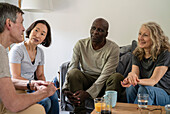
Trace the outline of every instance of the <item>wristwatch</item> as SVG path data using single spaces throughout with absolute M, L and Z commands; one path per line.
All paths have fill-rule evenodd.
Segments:
M 30 87 L 31 81 L 30 79 L 29 82 L 27 84 L 27 89 L 30 90 L 32 89 Z

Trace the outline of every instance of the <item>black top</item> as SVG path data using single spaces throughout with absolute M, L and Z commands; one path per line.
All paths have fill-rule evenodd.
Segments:
M 145 57 L 143 60 L 139 61 L 139 59 L 135 56 L 133 55 L 132 59 L 132 63 L 133 65 L 137 65 L 139 68 L 140 72 L 139 77 L 140 79 L 149 78 L 151 77 L 155 68 L 159 66 L 167 66 L 168 68 L 167 72 L 164 75 L 157 84 L 153 85 L 156 87 L 158 87 L 164 89 L 170 96 L 170 51 L 169 53 L 166 49 L 166 51 L 163 51 L 160 53 L 155 61 L 151 61 L 153 60 L 150 58 L 146 59 Z

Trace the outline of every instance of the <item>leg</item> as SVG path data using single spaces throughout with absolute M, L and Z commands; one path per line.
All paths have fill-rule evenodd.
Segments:
M 51 101 L 51 107 L 49 112 L 47 113 L 50 114 L 59 114 L 59 109 L 58 96 L 56 92 L 55 91 L 54 95 L 49 97 Z
M 35 104 L 31 106 L 25 110 L 18 113 L 19 114 L 45 114 L 45 110 L 43 106 L 38 104 Z
M 106 91 L 109 90 L 114 90 L 118 92 L 118 101 L 120 98 L 121 94 L 123 90 L 123 86 L 122 88 L 120 81 L 122 81 L 124 78 L 124 76 L 119 73 L 115 73 L 113 74 L 107 79 L 106 84 Z
M 157 87 L 147 86 L 140 86 L 138 92 L 139 93 L 145 93 L 149 94 L 148 106 L 149 105 L 159 105 L 164 106 L 169 103 L 170 103 L 170 95 L 167 94 L 166 91 L 165 91 L 162 89 Z M 135 102 L 137 102 L 136 100 Z
M 67 86 L 69 86 L 69 90 L 74 93 L 79 90 L 84 90 L 84 91 L 88 89 L 95 81 L 96 79 L 93 78 L 93 77 L 83 73 L 79 70 L 77 69 L 73 69 L 71 70 L 67 73 L 67 77 L 69 85 Z M 84 113 L 85 112 L 81 112 L 79 111 L 83 111 L 87 110 L 85 108 L 85 102 L 84 102 L 79 106 L 75 106 L 74 112 Z
M 136 98 L 137 100 L 137 94 L 139 86 L 140 85 L 135 85 L 137 86 L 131 86 L 128 88 L 126 88 L 126 92 L 127 100 L 128 103 L 134 103 L 135 101 Z
M 46 114 L 44 109 L 42 105 L 36 104 L 32 105 L 26 109 L 17 113 L 13 113 L 6 109 L 2 103 L 0 105 L 0 109 L 4 109 L 2 110 L 0 110 L 0 114 Z
M 45 112 L 48 113 L 51 107 L 51 101 L 48 97 L 46 98 L 45 98 L 39 102 L 37 103 L 40 104 L 45 108 Z
M 56 88 L 59 88 L 60 85 L 59 84 L 57 77 L 55 77 L 52 82 L 53 82 Z M 57 92 L 58 97 L 60 97 L 60 90 L 59 89 L 55 92 Z
M 51 107 L 51 101 L 48 97 L 46 98 L 45 98 L 39 102 L 37 102 L 37 103 L 42 105 L 45 109 L 46 113 L 48 113 Z M 29 91 L 31 92 L 27 92 L 27 93 L 31 93 L 36 91 Z
M 81 71 L 77 69 L 73 69 L 69 71 L 67 75 L 69 86 L 69 90 L 74 93 L 79 90 L 86 90 L 93 84 L 96 79 L 92 78 L 90 78 L 90 76 L 81 72 Z

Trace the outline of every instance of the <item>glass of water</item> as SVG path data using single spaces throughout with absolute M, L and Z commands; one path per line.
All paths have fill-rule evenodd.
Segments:
M 166 114 L 170 114 L 170 104 L 166 104 L 168 105 L 165 105 Z
M 141 94 L 141 93 L 137 95 L 138 97 L 138 107 L 141 108 L 147 108 L 147 107 L 149 96 L 148 94 Z

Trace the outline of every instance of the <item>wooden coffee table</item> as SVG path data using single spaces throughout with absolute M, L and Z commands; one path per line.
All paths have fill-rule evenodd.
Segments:
M 166 112 L 164 106 L 154 106 L 148 105 L 147 109 L 139 109 L 137 104 L 122 103 L 117 103 L 115 107 L 113 108 L 112 109 L 112 114 L 166 114 Z M 95 108 L 91 114 L 97 114 L 95 110 Z M 156 109 L 158 110 L 155 110 Z

